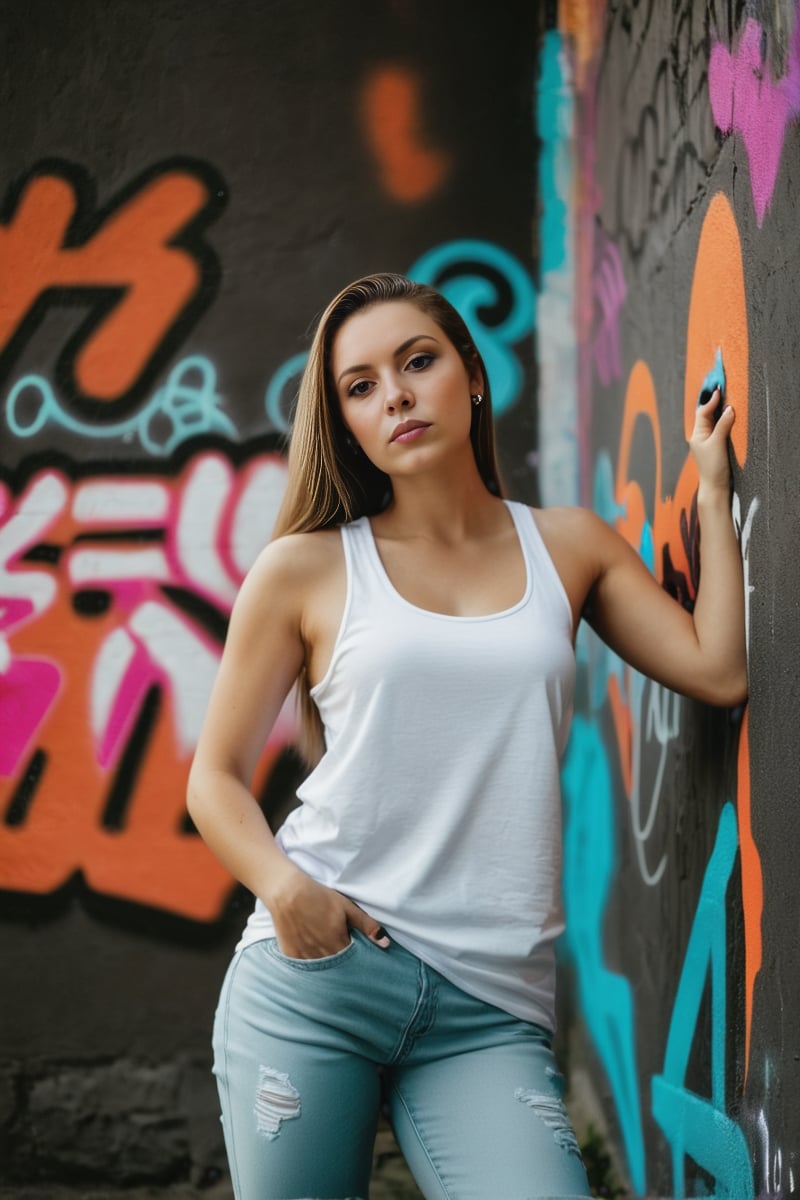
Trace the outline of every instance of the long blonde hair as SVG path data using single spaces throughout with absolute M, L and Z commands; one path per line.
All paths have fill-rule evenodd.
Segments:
M 490 386 L 484 364 L 468 328 L 456 309 L 435 289 L 397 274 L 377 273 L 354 281 L 333 298 L 320 318 L 300 385 L 289 447 L 287 486 L 273 531 L 273 537 L 328 528 L 382 511 L 392 498 L 390 477 L 373 465 L 347 435 L 331 370 L 331 353 L 336 335 L 349 316 L 377 304 L 392 301 L 407 301 L 433 319 L 458 352 L 469 374 L 479 370 L 484 380 L 483 402 L 473 409 L 470 436 L 479 473 L 488 489 L 497 496 L 503 493 L 496 456 Z M 322 725 L 303 670 L 298 683 L 298 704 L 301 721 L 299 749 L 310 766 L 320 759 L 324 747 Z

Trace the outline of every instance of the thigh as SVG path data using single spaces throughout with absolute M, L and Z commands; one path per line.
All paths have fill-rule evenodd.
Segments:
M 321 969 L 305 970 L 277 957 L 267 943 L 259 942 L 237 953 L 226 975 L 214 1024 L 214 1068 L 219 1091 L 225 1140 L 236 1200 L 293 1200 L 309 1197 L 367 1197 L 378 1108 L 379 1081 L 376 1065 L 354 1047 L 347 1032 L 338 1030 L 332 1008 L 342 1001 L 343 984 L 330 985 L 339 971 L 345 972 L 345 961 L 317 960 Z
M 576 1139 L 563 1104 L 563 1084 L 545 1033 L 522 1023 L 515 1033 L 506 1032 L 498 1044 L 471 1047 L 460 1053 L 455 1045 L 453 1053 L 399 1068 L 392 1076 L 390 1104 L 396 1138 L 427 1200 L 549 1200 L 572 1200 L 591 1196 Z

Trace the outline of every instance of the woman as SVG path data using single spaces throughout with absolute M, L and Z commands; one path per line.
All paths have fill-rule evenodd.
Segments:
M 627 662 L 669 687 L 714 704 L 737 705 L 747 694 L 741 563 L 730 514 L 727 441 L 735 416 L 716 393 L 698 412 L 691 445 L 699 470 L 702 579 L 693 616 L 666 595 L 622 538 L 595 515 L 579 509 L 532 510 L 500 499 L 486 370 L 457 312 L 434 290 L 394 275 L 375 275 L 346 287 L 323 314 L 302 383 L 290 453 L 288 489 L 275 534 L 242 585 L 191 774 L 189 812 L 213 851 L 258 898 L 226 978 L 215 1023 L 215 1062 L 236 1200 L 367 1196 L 381 1072 L 396 1137 L 426 1198 L 512 1200 L 590 1195 L 551 1049 L 554 1020 L 554 941 L 561 931 L 559 761 L 567 739 L 574 679 L 574 633 L 582 615 Z M 287 695 L 299 680 L 306 752 L 314 768 L 298 792 L 302 802 L 274 839 L 249 788 L 258 755 Z

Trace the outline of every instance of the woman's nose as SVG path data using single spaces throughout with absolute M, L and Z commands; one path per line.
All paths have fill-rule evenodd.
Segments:
M 392 413 L 402 409 L 411 408 L 414 402 L 412 394 L 400 380 L 393 380 L 387 383 L 386 388 L 385 406 L 387 411 Z

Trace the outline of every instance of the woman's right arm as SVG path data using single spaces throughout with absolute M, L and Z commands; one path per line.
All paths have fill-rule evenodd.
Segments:
M 266 905 L 272 915 L 281 949 L 291 957 L 310 958 L 334 953 L 348 943 L 348 925 L 356 925 L 376 941 L 377 923 L 344 896 L 317 883 L 290 862 L 276 843 L 260 807 L 250 789 L 257 761 L 284 702 L 304 663 L 303 616 L 306 597 L 320 559 L 310 534 L 277 539 L 264 550 L 243 583 L 232 612 L 224 651 L 205 717 L 189 777 L 187 806 L 198 831 L 223 865 Z
M 261 750 L 303 663 L 304 652 L 300 630 L 300 580 L 279 540 L 265 549 L 245 579 L 234 605 L 219 670 L 213 687 L 189 777 L 187 804 L 191 817 L 210 849 L 238 880 L 266 902 L 279 879 L 286 860 L 277 847 L 260 808 L 249 788 Z

